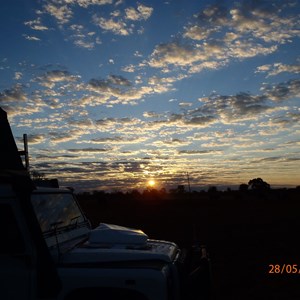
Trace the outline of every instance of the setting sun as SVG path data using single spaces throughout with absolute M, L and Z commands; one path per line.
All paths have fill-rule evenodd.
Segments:
M 148 186 L 150 187 L 154 187 L 156 183 L 153 179 L 152 179 L 148 181 Z

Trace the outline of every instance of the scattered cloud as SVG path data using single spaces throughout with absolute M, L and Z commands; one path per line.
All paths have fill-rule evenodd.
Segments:
M 262 87 L 262 90 L 267 98 L 273 101 L 284 101 L 294 97 L 300 98 L 300 80 L 298 79 L 291 79 L 291 80 L 273 85 L 266 85 Z
M 42 134 L 29 134 L 28 136 L 27 134 L 27 139 L 29 144 L 40 144 L 44 143 L 46 139 L 44 135 Z
M 134 23 L 129 22 L 135 22 L 149 19 L 153 11 L 153 8 L 146 6 L 142 4 L 138 4 L 137 8 L 129 7 L 125 8 L 124 13 L 119 10 L 111 12 L 111 18 L 105 18 L 101 16 L 94 14 L 93 19 L 94 24 L 98 26 L 104 30 L 112 33 L 116 35 L 127 36 L 133 34 L 135 26 Z
M 186 28 L 182 35 L 183 41 L 174 41 L 162 44 L 156 46 L 151 55 L 148 63 L 151 67 L 160 68 L 167 70 L 171 67 L 187 68 L 192 73 L 200 72 L 204 69 L 217 69 L 225 66 L 232 60 L 241 60 L 252 57 L 274 53 L 278 49 L 279 45 L 287 43 L 293 38 L 300 36 L 299 24 L 300 22 L 297 16 L 293 16 L 285 17 L 282 12 L 286 9 L 285 3 L 281 1 L 272 5 L 263 1 L 251 2 L 247 1 L 243 1 L 233 5 L 233 7 L 226 7 L 221 4 L 208 5 L 205 9 L 197 14 L 194 19 Z M 277 71 L 287 71 L 292 69 L 282 66 L 277 66 Z M 291 68 L 295 71 L 299 68 Z
M 53 71 L 48 71 L 42 75 L 34 79 L 40 83 L 40 85 L 50 88 L 53 88 L 57 83 L 66 82 L 76 82 L 81 77 L 79 76 L 73 75 L 68 72 L 69 71 L 61 70 L 51 70 Z
M 81 132 L 73 129 L 66 132 L 54 131 L 47 132 L 51 143 L 54 144 L 63 143 L 74 140 L 81 136 Z
M 189 155 L 195 155 L 212 154 L 222 152 L 219 150 L 180 150 L 179 149 L 178 154 Z
M 148 7 L 142 4 L 139 4 L 137 8 L 137 9 L 130 7 L 125 9 L 125 18 L 132 21 L 138 21 L 143 19 L 146 20 L 150 17 L 153 11 L 153 9 L 152 7 Z
M 30 21 L 28 21 L 24 22 L 25 25 L 30 27 L 31 29 L 39 31 L 45 31 L 50 29 L 46 26 L 42 24 L 41 19 L 42 18 L 37 18 L 37 19 Z
M 29 130 L 28 140 L 32 146 L 33 165 L 42 172 L 50 170 L 65 181 L 107 188 L 127 185 L 139 187 L 141 180 L 152 176 L 173 184 L 180 184 L 183 172 L 187 169 L 191 172 L 195 183 L 220 179 L 220 172 L 224 181 L 236 180 L 236 173 L 249 176 L 258 170 L 253 164 L 263 166 L 265 174 L 269 172 L 267 167 L 277 164 L 286 168 L 299 162 L 299 151 L 300 115 L 298 101 L 300 97 L 300 80 L 294 77 L 300 73 L 299 59 L 285 58 L 281 61 L 276 52 L 291 47 L 291 41 L 300 37 L 299 16 L 293 11 L 292 2 L 280 1 L 249 1 L 231 2 L 227 5 L 220 2 L 208 5 L 188 20 L 184 27 L 179 26 L 167 37 L 151 39 L 142 34 L 148 31 L 147 23 L 156 17 L 153 10 L 160 5 L 153 3 L 153 8 L 139 2 L 129 4 L 124 1 L 102 0 L 51 0 L 42 2 L 41 8 L 32 19 L 23 23 L 27 31 L 22 37 L 35 42 L 43 39 L 43 43 L 32 43 L 28 46 L 43 46 L 45 33 L 52 34 L 59 30 L 62 40 L 70 43 L 77 56 L 86 48 L 90 60 L 85 70 L 74 63 L 72 72 L 62 65 L 49 64 L 43 68 L 23 62 L 9 68 L 7 59 L 2 59 L 0 70 L 9 70 L 9 78 L 15 80 L 0 92 L 0 106 L 7 110 L 16 130 Z M 229 66 L 234 70 L 244 67 L 245 60 L 252 68 L 250 72 L 261 73 L 267 78 L 263 84 L 254 80 L 260 77 L 245 71 L 244 84 L 224 88 L 215 71 Z M 118 50 L 118 54 L 106 48 L 108 42 Z M 260 64 L 252 65 L 254 57 L 260 58 Z M 124 41 L 128 43 L 121 52 L 118 48 Z M 268 56 L 267 64 L 261 63 L 263 56 Z M 189 90 L 189 84 L 193 81 L 193 90 Z M 288 148 L 288 156 L 282 153 Z M 96 65 L 89 69 L 89 63 Z M 211 78 L 204 77 L 208 72 Z M 248 83 L 249 90 L 244 91 Z M 43 143 L 45 149 L 39 149 Z
M 272 64 L 263 65 L 258 67 L 257 66 L 256 73 L 267 73 L 267 77 L 274 76 L 278 75 L 278 74 L 286 72 L 289 73 L 299 74 L 300 72 L 300 66 L 299 64 L 295 65 L 289 65 L 281 63 L 273 63 L 275 64 L 270 65 Z
M 89 6 L 94 5 L 98 5 L 102 6 L 103 5 L 112 4 L 113 2 L 113 0 L 65 0 L 66 3 L 75 4 L 77 4 L 82 7 L 87 8 Z
M 101 40 L 100 39 L 96 34 L 96 33 L 92 31 L 88 31 L 83 25 L 77 24 L 72 24 L 69 28 L 72 32 L 72 33 L 68 38 L 73 40 L 74 45 L 78 46 L 78 47 L 90 50 L 94 49 L 96 44 L 101 44 Z
M 21 79 L 23 75 L 22 72 L 15 72 L 14 80 L 15 79 L 16 80 L 20 80 Z
M 40 38 L 34 36 L 30 36 L 25 34 L 23 34 L 23 37 L 28 40 L 33 41 L 40 41 Z
M 16 101 L 21 102 L 19 101 L 24 102 L 28 99 L 26 94 L 24 91 L 24 86 L 20 84 L 17 84 L 12 87 L 13 88 L 7 89 L 6 89 L 2 92 L 0 92 L 0 103 L 8 103 Z
M 66 5 L 62 5 L 58 2 L 54 1 L 55 2 L 51 2 L 44 5 L 44 11 L 55 18 L 59 24 L 64 24 L 69 22 L 73 16 L 73 12 L 70 6 Z M 65 1 L 62 2 L 66 3 Z
M 94 14 L 93 19 L 94 24 L 98 26 L 104 30 L 109 31 L 117 35 L 127 36 L 133 32 L 131 28 L 128 28 L 126 23 L 122 20 L 114 20 L 113 18 L 107 19 L 103 17 L 99 17 L 95 15 Z
M 75 153 L 81 153 L 85 152 L 92 153 L 96 153 L 94 152 L 98 153 L 110 151 L 112 149 L 106 148 L 82 148 L 80 149 L 68 149 L 67 151 Z

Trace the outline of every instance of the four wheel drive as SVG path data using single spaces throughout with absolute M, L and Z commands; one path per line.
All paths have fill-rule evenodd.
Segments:
M 10 145 L 10 149 L 1 148 L 1 161 L 4 153 L 10 156 L 11 165 L 1 164 L 0 169 L 0 227 L 1 233 L 0 260 L 0 299 L 127 299 L 163 300 L 178 299 L 209 299 L 210 267 L 205 248 L 197 247 L 190 259 L 175 243 L 150 239 L 143 231 L 115 225 L 102 223 L 92 230 L 89 221 L 83 213 L 70 189 L 54 188 L 39 188 L 33 184 L 22 164 L 6 118 L 6 114 L 0 111 L 0 129 L 7 141 L 1 141 L 0 145 Z M 197 260 L 197 266 L 191 271 L 190 266 L 194 265 Z

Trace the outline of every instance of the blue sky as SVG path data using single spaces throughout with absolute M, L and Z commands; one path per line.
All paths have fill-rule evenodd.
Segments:
M 1 2 L 0 18 L 1 26 L 0 67 L 0 104 L 7 112 L 20 149 L 22 133 L 28 133 L 31 170 L 36 170 L 50 178 L 57 177 L 65 184 L 72 185 L 79 190 L 127 190 L 145 187 L 149 179 L 156 179 L 157 188 L 169 188 L 186 183 L 186 172 L 189 172 L 192 187 L 197 188 L 212 185 L 230 186 L 248 182 L 252 178 L 261 177 L 273 186 L 294 186 L 300 184 L 300 110 L 299 106 L 300 86 L 300 40 L 299 1 L 192 1 L 59 0 L 37 1 L 6 0 Z

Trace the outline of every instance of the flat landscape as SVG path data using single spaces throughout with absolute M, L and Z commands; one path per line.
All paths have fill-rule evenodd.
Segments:
M 300 188 L 295 189 L 286 189 L 270 190 L 262 193 L 255 191 L 242 191 L 178 193 L 168 193 L 154 190 L 142 192 L 114 193 L 95 192 L 91 194 L 86 193 L 78 195 L 79 202 L 94 227 L 101 222 L 121 225 L 141 229 L 151 238 L 168 240 L 176 242 L 181 248 L 190 248 L 193 243 L 206 244 L 209 251 L 212 264 L 213 282 L 212 299 L 300 299 L 300 228 Z

